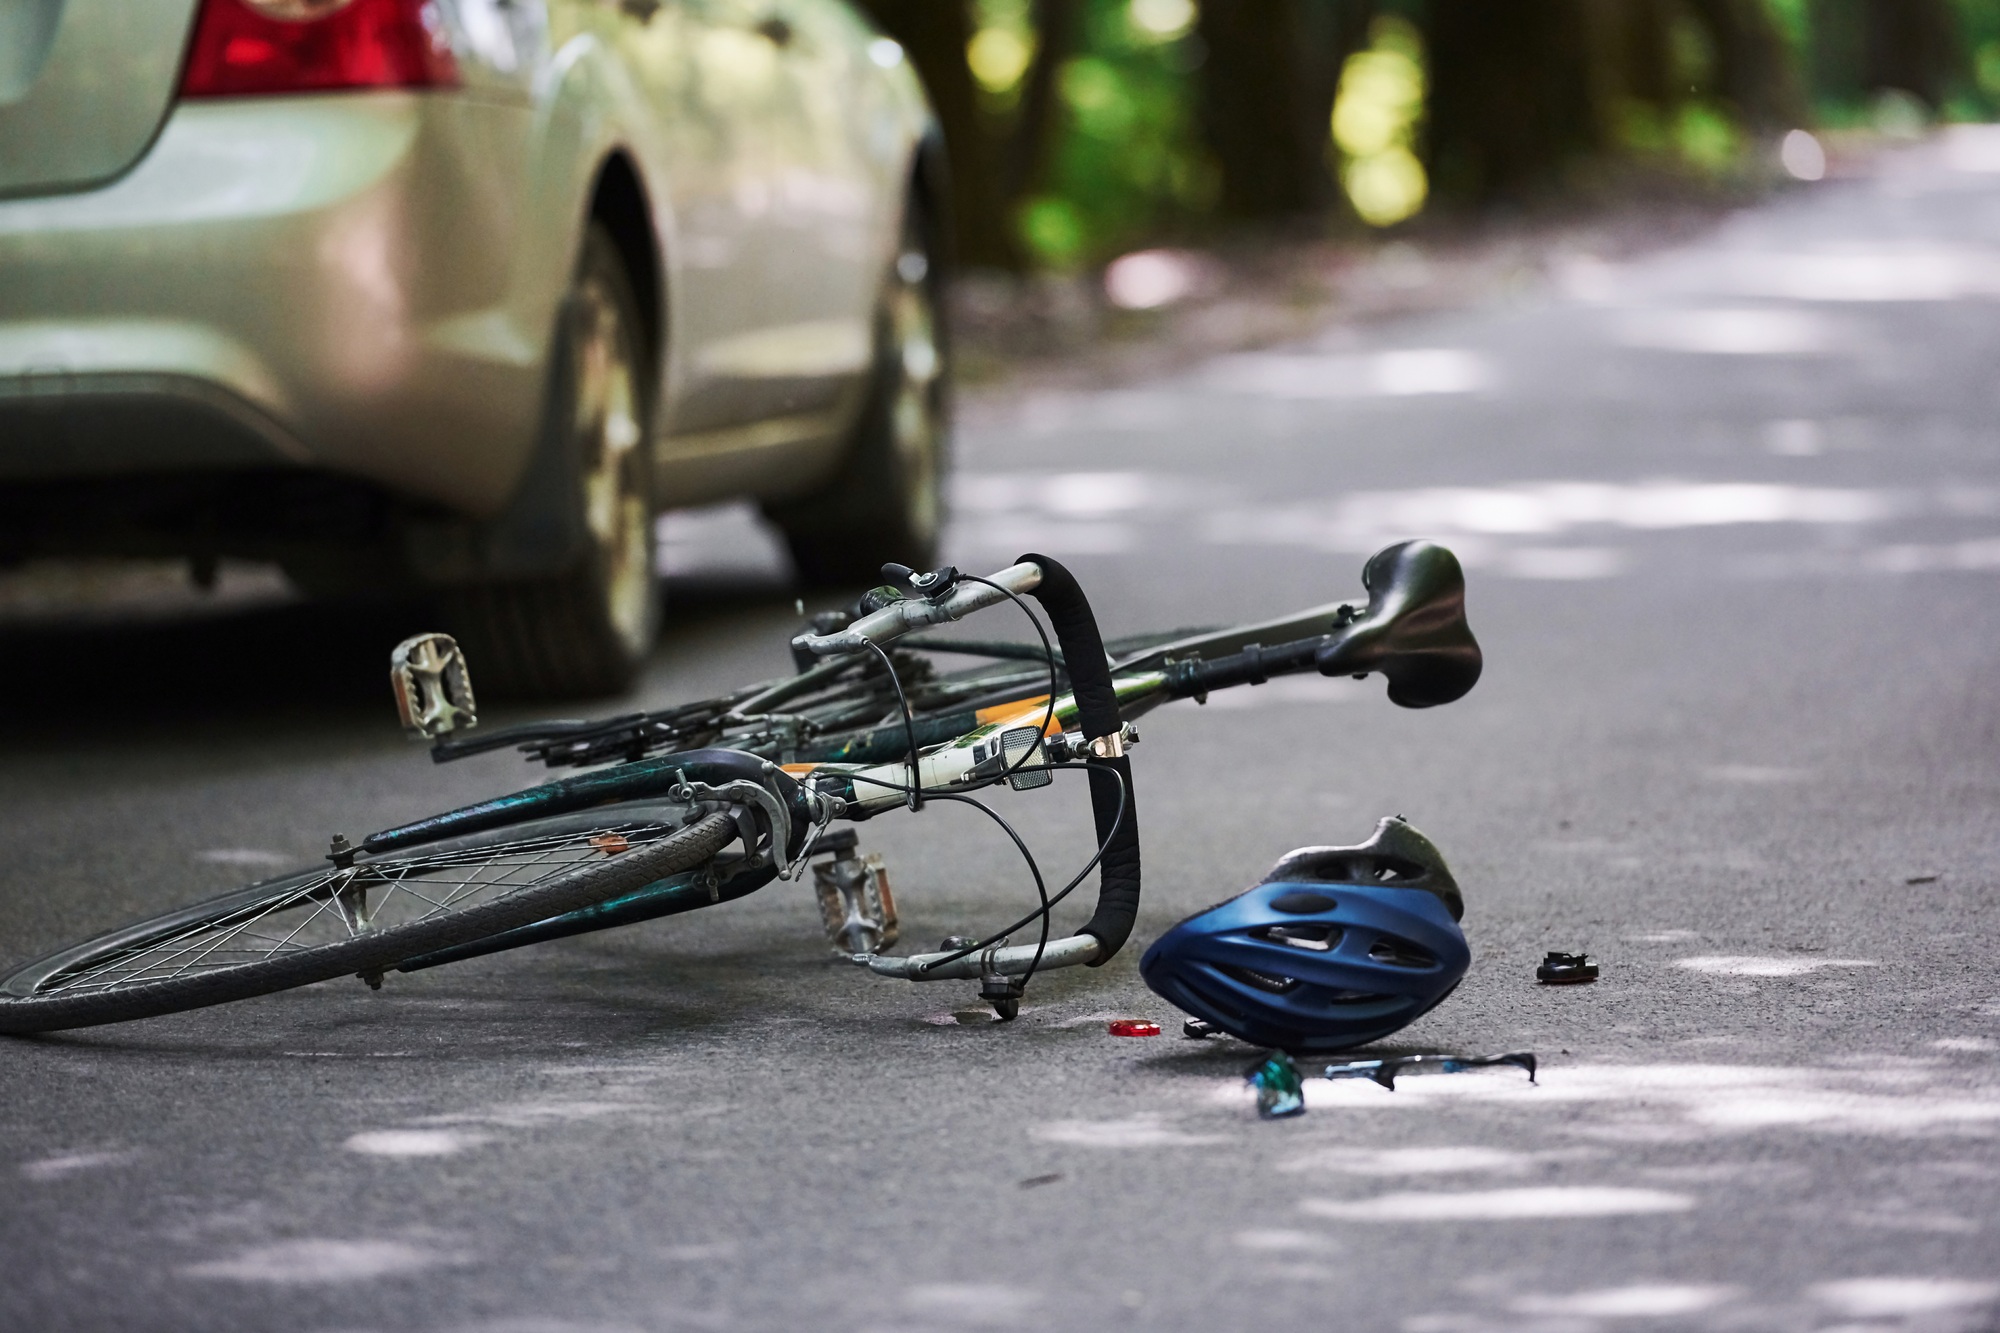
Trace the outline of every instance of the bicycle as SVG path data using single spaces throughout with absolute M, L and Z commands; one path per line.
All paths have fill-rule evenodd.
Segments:
M 1107 963 L 1130 937 L 1140 897 L 1139 832 L 1130 756 L 1135 719 L 1159 705 L 1300 672 L 1386 677 L 1391 701 L 1412 708 L 1452 702 L 1474 686 L 1483 660 L 1465 618 L 1463 571 L 1448 549 L 1415 540 L 1379 551 L 1363 568 L 1366 603 L 1336 602 L 1256 625 L 1139 636 L 1105 645 L 1084 590 L 1058 561 L 1032 554 L 988 577 L 885 566 L 890 581 L 845 611 L 819 613 L 792 643 L 797 674 L 690 704 L 590 721 L 537 723 L 466 737 L 478 718 L 466 661 L 446 635 L 421 635 L 397 647 L 391 670 L 404 723 L 440 763 L 511 746 L 549 768 L 587 770 L 350 841 L 334 835 L 325 862 L 111 931 L 18 968 L 0 981 L 0 1033 L 31 1033 L 158 1016 L 351 975 L 378 989 L 386 976 L 733 901 L 777 879 L 799 880 L 809 864 L 832 947 L 880 975 L 915 980 L 976 979 L 1001 1020 L 1014 1018 L 1028 982 L 1040 969 Z M 970 803 L 998 822 L 1022 852 L 1037 887 L 1037 907 L 1005 928 L 915 955 L 889 955 L 899 932 L 892 894 L 878 859 L 859 855 L 856 833 L 830 827 L 936 801 Z M 1087 776 L 1099 845 L 1087 863 L 1053 894 L 1020 834 L 972 793 L 1002 782 L 1025 791 L 1079 770 Z M 1011 601 L 1030 617 L 1041 643 L 941 639 L 916 633 Z M 1051 914 L 1094 869 L 1101 880 L 1095 913 L 1072 935 L 1050 939 Z M 939 673 L 933 657 L 977 655 L 984 665 Z M 1034 944 L 1012 944 L 1014 934 L 1039 925 Z M 1039 601 L 1055 643 L 1027 605 Z

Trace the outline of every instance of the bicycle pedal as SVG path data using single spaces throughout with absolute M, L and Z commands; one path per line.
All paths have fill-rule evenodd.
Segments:
M 830 859 L 815 861 L 813 866 L 815 894 L 833 953 L 843 957 L 878 953 L 896 943 L 900 929 L 884 860 L 878 853 L 858 853 L 856 833 L 850 829 L 820 837 L 811 851 L 814 856 L 832 852 Z
M 406 639 L 392 650 L 391 680 L 402 725 L 413 739 L 435 740 L 451 732 L 475 726 L 478 719 L 466 659 L 452 636 L 431 632 Z

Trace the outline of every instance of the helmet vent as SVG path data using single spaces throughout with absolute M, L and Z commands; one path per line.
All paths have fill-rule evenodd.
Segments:
M 1369 957 L 1373 960 L 1395 966 L 1416 969 L 1428 969 L 1437 966 L 1437 958 L 1429 951 L 1409 941 L 1383 934 L 1369 949 Z
M 1197 984 L 1190 979 L 1183 978 L 1182 983 L 1191 997 L 1214 1012 L 1239 1024 L 1245 1022 L 1248 1017 L 1235 997 L 1222 988 L 1204 984 Z M 1172 996 L 1168 996 L 1184 1008 L 1190 1007 Z
M 1250 932 L 1253 937 L 1293 948 L 1315 952 L 1329 952 L 1343 935 L 1340 927 L 1327 923 L 1301 922 L 1260 927 Z
M 1272 910 L 1290 915 L 1310 915 L 1334 910 L 1338 905 L 1336 900 L 1323 894 L 1305 890 L 1294 890 L 1279 895 L 1270 900 L 1269 906 Z
M 1237 965 L 1217 963 L 1216 967 L 1219 972 L 1242 984 L 1270 994 L 1285 994 L 1297 988 L 1300 983 L 1297 979 Z

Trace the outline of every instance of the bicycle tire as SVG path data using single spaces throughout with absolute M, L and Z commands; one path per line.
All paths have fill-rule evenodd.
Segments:
M 740 834 L 729 814 L 715 812 L 677 830 L 659 820 L 551 818 L 356 863 L 350 875 L 332 866 L 302 870 L 111 931 L 17 969 L 0 981 L 0 1034 L 29 1034 L 160 1016 L 290 989 L 342 976 L 379 973 L 408 958 L 496 934 L 599 902 L 708 861 Z M 305 913 L 289 936 L 274 940 L 252 933 L 267 949 L 259 959 L 202 965 L 217 955 L 256 951 L 232 946 L 256 926 L 286 912 Z M 375 929 L 372 920 L 390 906 L 417 913 L 412 919 Z M 345 928 L 349 937 L 294 945 L 315 924 L 321 932 Z M 432 898 L 412 885 L 456 884 L 459 891 Z M 506 882 L 510 873 L 547 871 L 518 885 Z M 369 908 L 366 894 L 386 885 L 382 901 Z M 362 889 L 359 909 L 346 900 L 357 884 Z M 217 941 L 198 953 L 206 930 Z M 479 874 L 496 866 L 501 872 L 482 882 Z

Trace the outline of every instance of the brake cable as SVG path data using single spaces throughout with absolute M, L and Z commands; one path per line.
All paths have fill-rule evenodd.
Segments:
M 902 716 L 908 744 L 908 760 L 911 778 L 906 792 L 908 807 L 912 812 L 921 811 L 923 794 L 919 750 L 916 738 L 913 715 L 899 677 L 887 652 L 872 640 L 866 640 L 867 645 L 881 661 L 893 688 Z
M 1042 901 L 1042 906 L 1007 927 L 928 964 L 923 972 L 963 959 L 1010 937 L 1016 931 L 1040 919 L 1041 931 L 1035 956 L 1020 981 L 1023 988 L 1034 975 L 1046 950 L 1053 909 L 1075 890 L 1103 858 L 1123 824 L 1128 808 L 1128 786 L 1123 775 L 1115 769 L 1091 770 L 1084 765 L 1066 764 L 1048 765 L 1048 772 L 1108 771 L 1118 780 L 1120 795 L 1116 815 L 1093 855 L 1056 894 L 1047 895 L 1038 867 L 1024 842 L 1005 819 L 982 802 L 972 801 L 963 792 L 932 790 L 932 797 L 967 800 L 995 820 L 1007 831 L 1031 866 Z M 851 774 L 849 779 L 896 791 L 907 791 L 899 784 L 861 774 Z M 968 791 L 981 790 L 1002 780 L 999 774 L 971 786 Z
M 881 661 L 893 687 L 902 716 L 908 745 L 911 785 L 907 792 L 908 808 L 914 812 L 920 810 L 926 793 L 922 785 L 919 747 L 916 740 L 913 712 L 889 654 L 873 640 L 866 640 L 868 646 Z M 1007 597 L 1021 609 L 1040 638 L 1049 673 L 1049 688 L 1044 716 L 1038 734 L 1044 738 L 1053 719 L 1058 682 L 1056 652 L 1038 618 L 1020 597 L 1010 589 L 981 576 L 959 573 L 954 581 L 972 582 L 991 588 Z M 1009 779 L 1033 758 L 1037 749 L 1042 747 L 1039 742 L 1024 749 L 1021 758 L 998 775 Z
M 1041 907 L 1009 928 L 938 963 L 954 961 L 1006 937 L 1039 917 L 1040 930 L 1035 954 L 1019 984 L 1024 989 L 1037 970 L 1047 947 L 1053 908 L 1099 863 L 1123 822 L 1127 800 L 1125 779 L 1116 773 L 1120 784 L 1120 807 L 1106 838 L 1092 857 L 1064 889 L 1051 900 L 1038 865 L 1024 840 L 1004 817 L 967 794 L 933 790 L 929 796 L 971 804 L 999 824 L 1024 856 L 1036 886 Z M 1041 751 L 1047 772 L 1059 766 L 1047 764 L 1046 737 L 1054 715 L 1058 684 L 1057 656 L 1039 619 L 1014 591 L 982 576 L 959 573 L 955 581 L 973 582 L 1000 592 L 1019 607 L 1039 636 L 1049 673 L 1049 689 L 1036 743 L 1024 748 L 1018 760 L 972 790 L 977 790 L 1012 777 Z M 925 797 L 912 711 L 891 658 L 881 646 L 871 640 L 867 644 L 881 661 L 894 689 L 902 716 L 908 747 L 911 782 L 906 791 L 909 810 L 920 811 Z M 861 779 L 894 790 L 896 785 L 874 779 Z

